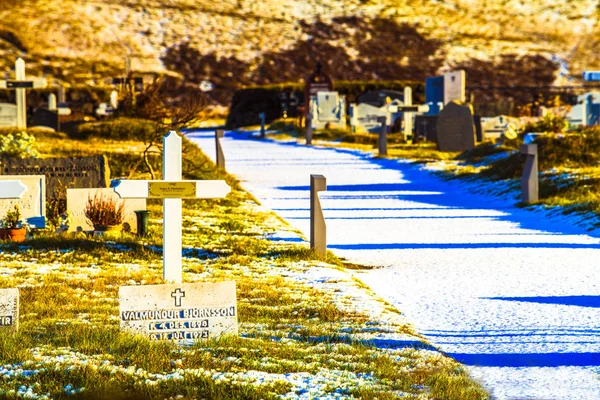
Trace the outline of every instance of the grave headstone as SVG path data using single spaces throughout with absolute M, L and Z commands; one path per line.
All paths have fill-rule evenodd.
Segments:
M 464 70 L 459 70 L 446 73 L 443 75 L 444 81 L 444 104 L 447 104 L 452 101 L 466 102 L 466 75 Z
M 332 128 L 345 128 L 346 124 L 345 107 L 345 96 L 341 96 L 336 92 L 319 92 L 317 95 L 312 97 L 310 103 L 311 105 L 312 129 L 322 129 L 327 127 Z
M 19 290 L 16 288 L 9 288 L 7 289 L 0 289 L 0 328 L 6 328 L 12 331 L 17 331 L 19 323 Z
M 444 107 L 438 118 L 437 125 L 437 142 L 439 151 L 456 152 L 472 149 L 475 145 L 475 137 L 473 111 L 470 105 L 452 101 Z
M 65 188 L 96 188 L 109 187 L 110 179 L 110 174 L 108 161 L 105 155 L 98 156 L 63 158 L 41 159 L 37 158 L 21 159 L 2 159 L 0 162 L 0 178 L 3 175 L 40 175 L 42 174 L 46 176 L 46 197 L 52 197 L 55 192 L 61 191 Z
M 32 115 L 31 120 L 31 125 L 35 127 L 36 126 L 41 126 L 50 128 L 55 131 L 59 131 L 59 115 L 57 111 L 53 111 L 49 109 L 40 108 L 36 108 Z
M 85 210 L 88 202 L 88 198 L 93 198 L 98 195 L 108 198 L 112 198 L 119 203 L 123 202 L 123 212 L 124 216 L 122 225 L 123 231 L 128 232 L 137 233 L 137 221 L 135 211 L 142 210 L 146 210 L 146 199 L 122 199 L 116 194 L 112 188 L 98 188 L 88 189 L 84 188 L 82 189 L 67 189 L 66 193 L 67 205 L 67 211 L 71 218 L 68 231 L 72 232 L 77 231 L 93 231 L 93 226 L 88 220 L 85 215 Z
M 153 340 L 168 340 L 185 341 L 201 339 L 212 339 L 225 334 L 238 334 L 236 293 L 235 282 L 231 281 L 222 282 L 134 286 L 120 287 L 119 292 L 121 328 L 135 333 L 144 335 Z
M 27 188 L 20 198 L 16 198 L 0 199 L 0 219 L 6 217 L 6 212 L 10 210 L 17 204 L 22 214 L 23 221 L 35 228 L 45 228 L 46 196 L 45 179 L 45 175 L 1 175 L 0 182 L 13 181 L 19 181 Z
M 17 109 L 16 105 L 8 103 L 0 103 L 0 127 L 17 127 Z
M 110 96 L 110 105 L 115 111 L 118 107 L 118 92 L 114 90 L 112 90 Z
M 330 76 L 324 72 L 320 63 L 317 63 L 315 69 L 305 80 L 305 91 L 304 100 L 305 114 L 310 112 L 310 102 L 312 97 L 316 96 L 318 92 L 323 91 L 333 91 L 334 87 L 333 82 Z
M 430 142 L 437 143 L 437 125 L 438 115 L 417 115 L 415 118 L 415 137 L 416 141 L 420 141 L 425 140 Z
M 40 79 L 26 80 L 25 71 L 25 61 L 21 58 L 17 58 L 15 65 L 15 80 L 0 80 L 0 88 L 15 90 L 17 119 L 16 126 L 19 129 L 24 129 L 27 127 L 26 101 L 26 89 L 37 88 L 42 88 L 46 87 L 46 79 Z
M 430 77 L 426 78 L 425 83 L 425 102 L 430 105 L 430 111 L 426 114 L 433 115 L 438 115 L 441 110 L 438 106 L 439 103 L 444 103 L 444 76 L 437 76 L 435 77 Z

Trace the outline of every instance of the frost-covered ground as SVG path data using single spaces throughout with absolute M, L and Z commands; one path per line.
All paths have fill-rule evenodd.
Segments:
M 326 222 L 329 249 L 352 262 L 384 267 L 354 274 L 378 294 L 395 305 L 438 348 L 467 365 L 472 375 L 484 383 L 497 399 L 600 399 L 600 243 L 597 232 L 574 226 L 574 219 L 541 209 L 527 210 L 516 208 L 509 195 L 502 198 L 472 193 L 477 184 L 441 180 L 426 170 L 403 161 L 376 159 L 365 153 L 339 149 L 308 148 L 298 144 L 255 140 L 228 132 L 223 142 L 228 171 L 238 176 L 244 186 L 266 205 L 309 236 L 309 174 L 323 174 L 327 179 L 328 191 L 321 196 Z M 208 155 L 214 156 L 213 132 L 198 132 L 189 135 Z

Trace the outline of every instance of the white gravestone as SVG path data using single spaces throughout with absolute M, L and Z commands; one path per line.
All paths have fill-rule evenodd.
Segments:
M 16 105 L 8 103 L 0 103 L 0 127 L 17 127 L 17 109 Z
M 182 181 L 182 138 L 175 131 L 171 131 L 163 139 L 163 181 L 131 180 L 122 180 L 114 187 L 114 191 L 123 199 L 130 198 L 144 199 L 149 198 L 163 198 L 163 279 L 167 282 L 182 283 L 182 198 L 224 198 L 231 190 L 224 180 L 214 180 Z
M 321 91 L 315 96 L 311 97 L 311 117 L 312 129 L 322 129 L 328 126 L 332 128 L 345 128 L 346 124 L 345 117 L 345 96 L 339 96 L 338 92 Z
M 124 214 L 123 225 L 123 230 L 137 233 L 137 220 L 135 211 L 140 210 L 146 210 L 146 199 L 122 199 L 116 194 L 112 188 L 100 188 L 90 189 L 84 188 L 82 189 L 67 189 L 67 211 L 70 217 L 69 227 L 68 231 L 72 232 L 77 231 L 89 231 L 93 230 L 93 226 L 85 216 L 85 210 L 88 202 L 88 198 L 93 198 L 98 195 L 107 198 L 112 198 L 119 203 L 123 203 L 123 210 Z
M 8 289 L 0 289 L 0 328 L 7 328 L 16 331 L 18 330 L 19 314 L 19 290 L 16 288 L 10 288 Z
M 238 334 L 236 292 L 235 282 L 231 281 L 223 282 L 133 286 L 124 286 L 119 288 L 120 315 L 121 329 L 144 335 L 154 340 L 171 340 L 184 341 L 200 339 L 211 339 L 224 334 Z
M 24 129 L 27 127 L 26 108 L 26 89 L 37 88 L 42 88 L 46 87 L 46 79 L 40 79 L 26 80 L 25 71 L 25 63 L 22 58 L 18 58 L 15 63 L 15 80 L 0 80 L 0 88 L 5 89 L 12 89 L 16 91 L 16 100 L 17 122 L 16 127 L 19 129 Z
M 46 190 L 45 183 L 45 175 L 0 175 L 0 185 L 6 184 L 3 182 L 12 182 L 8 185 L 14 185 L 13 181 L 19 181 L 28 189 L 20 197 L 0 198 L 0 219 L 5 218 L 7 210 L 12 210 L 16 204 L 19 206 L 23 221 L 35 228 L 45 228 L 45 194 Z
M 462 102 L 466 102 L 466 93 L 465 89 L 466 81 L 466 75 L 464 70 L 459 70 L 446 73 L 443 75 L 444 79 L 444 104 L 447 104 L 452 101 L 457 100 Z
M 391 126 L 402 113 L 396 112 L 390 112 L 389 107 L 393 105 L 400 105 L 403 103 L 397 99 L 391 102 L 393 103 L 386 104 L 381 107 L 377 107 L 367 103 L 363 103 L 352 105 L 352 115 L 351 124 L 355 132 L 366 131 L 373 133 L 378 133 L 381 128 L 381 123 L 378 122 L 380 117 L 386 117 L 386 126 Z

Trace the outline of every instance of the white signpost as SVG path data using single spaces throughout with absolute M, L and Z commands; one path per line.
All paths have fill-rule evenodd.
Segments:
M 223 198 L 229 193 L 231 189 L 224 180 L 208 180 L 186 181 L 182 180 L 182 138 L 175 131 L 171 131 L 163 139 L 163 181 L 135 180 L 120 180 L 113 190 L 122 198 L 163 198 L 163 279 L 167 282 L 181 284 L 182 280 L 182 198 Z
M 29 188 L 21 182 L 23 181 L 17 180 L 7 180 L 5 181 L 0 181 L 0 199 L 21 199 L 23 195 Z
M 0 80 L 0 89 L 12 89 L 16 90 L 17 122 L 17 129 L 26 129 L 27 125 L 26 110 L 26 89 L 35 88 L 45 88 L 47 84 L 45 79 L 40 79 L 26 80 L 25 71 L 25 63 L 22 58 L 18 58 L 15 63 L 15 80 Z

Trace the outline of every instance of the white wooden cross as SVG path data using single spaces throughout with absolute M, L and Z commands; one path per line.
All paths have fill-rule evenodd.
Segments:
M 405 87 L 404 92 L 404 105 L 402 106 L 393 105 L 388 107 L 388 112 L 393 113 L 402 111 L 403 113 L 404 130 L 403 131 L 404 141 L 408 140 L 408 137 L 412 135 L 413 127 L 413 113 L 421 113 L 429 111 L 429 105 L 412 105 L 412 91 L 411 87 Z
M 23 194 L 28 190 L 27 186 L 23 184 L 21 180 L 8 180 L 4 181 L 0 181 L 0 199 L 18 199 L 22 198 Z
M 12 89 L 16 90 L 17 122 L 17 129 L 26 129 L 27 125 L 26 110 L 26 88 L 45 88 L 47 84 L 46 79 L 40 79 L 26 80 L 25 73 L 25 63 L 22 58 L 18 58 L 15 63 L 15 80 L 0 80 L 0 89 Z
M 182 283 L 182 198 L 223 198 L 229 193 L 231 189 L 224 180 L 182 180 L 182 137 L 174 131 L 170 131 L 163 139 L 163 180 L 121 180 L 114 188 L 115 192 L 122 198 L 163 198 L 163 278 L 166 282 L 177 283 Z

